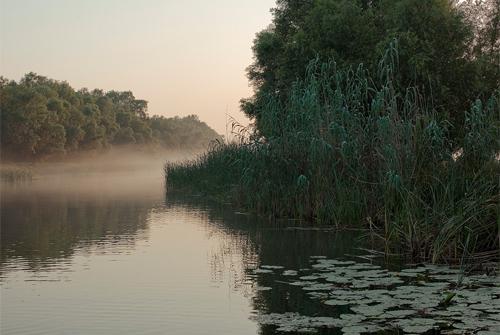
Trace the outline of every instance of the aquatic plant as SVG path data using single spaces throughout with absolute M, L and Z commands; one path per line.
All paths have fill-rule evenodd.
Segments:
M 2 182 L 11 182 L 9 183 L 22 182 L 31 181 L 33 177 L 32 170 L 28 167 L 12 165 L 0 165 L 0 178 Z
M 445 260 L 458 262 L 465 253 L 470 257 L 485 257 L 498 256 L 499 236 L 498 212 L 499 184 L 498 140 L 500 133 L 500 90 L 494 92 L 487 101 L 477 100 L 466 114 L 464 125 L 454 125 L 442 115 L 434 112 L 431 99 L 421 94 L 417 87 L 402 87 L 398 78 L 398 49 L 395 41 L 389 47 L 380 61 L 377 73 L 373 75 L 361 65 L 356 68 L 338 68 L 334 60 L 324 63 L 316 59 L 308 66 L 306 79 L 297 81 L 287 99 L 283 101 L 269 95 L 259 112 L 259 128 L 265 130 L 265 138 L 258 131 L 236 143 L 215 143 L 209 151 L 194 161 L 177 165 L 167 165 L 165 169 L 168 191 L 186 189 L 228 201 L 271 218 L 282 217 L 302 219 L 317 223 L 371 228 L 385 246 L 385 251 L 403 253 L 415 260 Z M 451 136 L 449 130 L 454 127 L 461 128 L 461 136 Z
M 288 295 L 298 287 L 316 305 L 319 312 L 309 315 L 292 309 L 286 312 L 261 313 L 254 317 L 260 325 L 274 328 L 277 332 L 314 333 L 328 329 L 338 329 L 344 334 L 465 334 L 492 334 L 500 332 L 500 281 L 496 275 L 468 275 L 461 279 L 461 269 L 440 265 L 426 265 L 404 268 L 398 271 L 390 271 L 372 263 L 360 263 L 349 260 L 311 258 L 311 267 L 298 270 L 285 270 L 279 267 L 272 268 L 271 272 L 252 271 L 258 274 L 257 282 L 261 276 L 273 277 L 265 282 L 271 286 L 262 295 Z M 302 275 L 299 282 L 286 276 L 286 271 L 297 271 Z M 262 291 L 259 286 L 256 291 Z

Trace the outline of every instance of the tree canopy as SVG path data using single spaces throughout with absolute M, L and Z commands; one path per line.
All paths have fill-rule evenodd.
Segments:
M 115 145 L 156 145 L 172 149 L 201 149 L 211 141 L 220 137 L 214 130 L 194 116 L 167 118 L 160 116 L 149 117 L 147 112 L 148 104 L 145 100 L 136 99 L 131 91 L 126 92 L 81 89 L 76 91 L 66 82 L 57 81 L 29 72 L 19 82 L 11 81 L 0 77 L 1 125 L 1 141 L 3 154 L 24 158 L 36 158 L 56 154 L 62 154 L 82 150 L 103 149 Z
M 402 87 L 415 87 L 426 96 L 436 111 L 446 114 L 451 121 L 462 124 L 465 112 L 476 98 L 487 98 L 500 84 L 500 0 L 469 0 L 460 2 L 449 0 L 277 0 L 277 6 L 272 10 L 273 22 L 269 27 L 257 34 L 253 44 L 254 62 L 247 69 L 248 76 L 255 89 L 254 97 L 241 100 L 242 109 L 250 117 L 256 120 L 257 129 L 266 134 L 259 122 L 262 106 L 270 95 L 284 98 L 288 95 L 295 82 L 304 78 L 307 66 L 312 59 L 318 58 L 324 62 L 334 59 L 339 67 L 356 67 L 361 64 L 373 73 L 377 72 L 379 60 L 391 41 L 398 40 L 398 76 Z

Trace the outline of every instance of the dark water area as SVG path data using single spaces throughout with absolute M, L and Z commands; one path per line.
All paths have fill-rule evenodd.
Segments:
M 78 173 L 74 173 L 74 166 L 63 170 L 54 168 L 31 183 L 2 185 L 1 202 L 1 245 L 0 268 L 1 302 L 1 334 L 243 334 L 274 333 L 273 327 L 259 325 L 254 315 L 269 312 L 302 311 L 309 314 L 321 314 L 322 310 L 298 288 L 288 292 L 265 276 L 256 275 L 252 270 L 264 264 L 283 266 L 290 270 L 311 266 L 309 256 L 320 255 L 337 257 L 358 252 L 359 233 L 289 228 L 298 224 L 291 222 L 270 223 L 227 207 L 206 203 L 203 198 L 166 195 L 163 182 L 162 158 L 150 163 L 116 171 L 92 168 L 84 169 L 78 164 Z M 274 290 L 260 290 L 266 286 L 274 286 Z

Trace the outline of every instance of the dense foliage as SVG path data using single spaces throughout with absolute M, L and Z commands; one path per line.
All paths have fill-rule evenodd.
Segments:
M 339 66 L 356 66 L 361 63 L 374 74 L 377 69 L 379 57 L 391 40 L 399 40 L 399 79 L 404 86 L 411 86 L 426 94 L 429 101 L 438 112 L 448 114 L 450 119 L 462 125 L 467 107 L 478 98 L 486 99 L 500 82 L 500 0 L 471 0 L 459 2 L 448 0 L 278 0 L 272 25 L 258 33 L 253 46 L 255 61 L 248 69 L 248 76 L 256 91 L 252 98 L 242 100 L 242 109 L 251 117 L 255 118 L 258 130 L 266 136 L 268 131 L 259 123 L 263 105 L 269 94 L 286 100 L 296 79 L 304 79 L 305 68 L 311 59 L 318 58 L 324 62 L 334 58 Z
M 107 148 L 113 145 L 152 145 L 172 149 L 202 149 L 212 140 L 221 138 L 218 134 L 195 116 L 167 118 L 160 116 L 149 117 L 147 113 L 147 102 L 135 98 L 132 92 L 104 91 L 97 89 L 91 91 L 84 89 L 76 91 L 67 83 L 46 78 L 30 72 L 22 78 L 19 83 L 0 78 L 1 128 L 2 155 L 20 158 L 38 158 L 56 154 L 63 154 L 83 150 L 91 150 Z
M 500 1 L 467 1 L 457 4 L 443 0 L 352 1 L 342 0 L 278 0 L 272 26 L 257 35 L 254 47 L 255 63 L 249 67 L 249 76 L 256 89 L 254 98 L 241 101 L 244 111 L 256 121 L 254 132 L 237 143 L 218 145 L 195 161 L 166 167 L 167 185 L 172 189 L 184 188 L 230 200 L 246 208 L 271 217 L 288 217 L 336 225 L 364 226 L 371 229 L 385 242 L 386 250 L 407 253 L 413 260 L 460 261 L 469 256 L 498 256 L 500 238 L 498 221 L 500 129 L 500 70 L 499 35 Z
M 289 217 L 339 225 L 365 225 L 378 231 L 389 247 L 400 247 L 415 259 L 458 259 L 462 255 L 476 251 L 491 252 L 498 249 L 498 210 L 500 165 L 497 157 L 500 134 L 500 90 L 484 101 L 478 100 L 466 111 L 462 137 L 453 139 L 461 148 L 455 151 L 446 120 L 441 120 L 415 88 L 403 88 L 397 84 L 397 65 L 390 62 L 397 57 L 393 48 L 381 63 L 379 76 L 372 76 L 362 65 L 355 70 L 338 70 L 335 63 L 312 63 L 305 79 L 296 83 L 286 101 L 268 98 L 261 121 L 268 129 L 281 129 L 266 138 L 255 138 L 242 143 L 217 146 L 196 161 L 180 165 L 166 166 L 167 184 L 174 189 L 186 187 L 198 192 L 209 193 L 215 192 L 222 197 L 227 197 L 244 207 L 272 217 Z

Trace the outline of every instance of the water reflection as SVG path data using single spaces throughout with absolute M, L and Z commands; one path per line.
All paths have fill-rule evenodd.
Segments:
M 294 312 L 304 315 L 331 315 L 331 309 L 310 298 L 300 286 L 294 286 L 284 285 L 275 274 L 263 275 L 254 274 L 253 270 L 263 265 L 276 265 L 288 269 L 300 270 L 311 266 L 311 256 L 337 257 L 347 255 L 354 256 L 364 254 L 361 247 L 366 246 L 367 241 L 363 239 L 359 231 L 336 231 L 320 227 L 310 227 L 302 225 L 298 222 L 290 221 L 269 222 L 247 214 L 235 212 L 233 208 L 226 206 L 216 206 L 212 205 L 203 207 L 207 217 L 205 221 L 211 228 L 207 229 L 210 238 L 215 238 L 223 242 L 221 249 L 212 251 L 211 259 L 216 261 L 210 263 L 212 273 L 220 273 L 222 269 L 233 269 L 234 255 L 241 255 L 242 268 L 239 264 L 232 280 L 233 288 L 245 293 L 252 301 L 252 312 L 249 317 L 264 313 L 279 313 Z M 169 196 L 167 203 L 171 205 L 191 206 L 195 207 L 203 206 L 203 201 L 195 197 L 178 197 Z M 276 327 L 264 325 L 259 325 L 259 333 L 264 335 L 275 334 Z M 320 334 L 341 334 L 338 329 L 321 329 Z
M 263 264 L 284 266 L 290 269 L 310 267 L 309 257 L 313 255 L 335 256 L 353 252 L 359 241 L 357 232 L 335 233 L 331 231 L 305 229 L 294 222 L 269 223 L 254 216 L 235 212 L 232 208 L 208 203 L 201 198 L 169 195 L 165 199 L 160 164 L 155 170 L 118 172 L 111 174 L 92 172 L 68 176 L 57 174 L 17 188 L 2 187 L 0 282 L 2 291 L 1 334 L 214 334 L 223 333 L 246 334 L 272 334 L 272 328 L 260 326 L 250 317 L 256 313 L 296 311 L 308 315 L 322 313 L 300 290 L 284 290 L 269 277 L 254 275 L 252 270 Z M 273 287 L 269 292 L 258 289 L 266 286 Z
M 0 281 L 2 293 L 1 334 L 203 334 L 224 333 L 257 334 L 257 324 L 249 319 L 252 309 L 248 296 L 251 292 L 251 283 L 245 283 L 244 263 L 256 262 L 255 247 L 237 248 L 248 240 L 243 230 L 229 234 L 232 228 L 225 227 L 221 217 L 211 224 L 212 212 L 203 204 L 197 206 L 180 202 L 165 203 L 160 164 L 156 173 L 142 174 L 139 183 L 127 173 L 122 180 L 114 179 L 115 188 L 99 174 L 85 174 L 70 180 L 58 177 L 38 181 L 33 184 L 10 189 L 2 185 Z
M 24 263 L 29 270 L 48 270 L 62 259 L 70 257 L 78 250 L 86 254 L 95 247 L 98 251 L 107 252 L 118 248 L 121 252 L 132 247 L 137 239 L 147 239 L 147 226 L 146 221 L 150 207 L 146 204 L 118 201 L 108 201 L 100 203 L 83 202 L 70 199 L 43 199 L 26 199 L 22 203 L 18 202 L 2 201 L 2 212 L 1 216 L 2 226 L 0 268 L 7 271 L 11 267 L 10 260 Z

